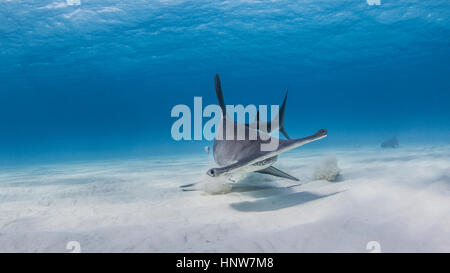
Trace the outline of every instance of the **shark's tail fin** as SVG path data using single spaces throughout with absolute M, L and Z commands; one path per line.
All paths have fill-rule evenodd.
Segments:
M 287 139 L 291 139 L 290 138 L 284 128 L 284 121 L 285 109 L 287 98 L 288 93 L 288 89 L 287 87 L 285 97 L 282 105 L 279 111 L 279 130 Z
M 223 116 L 227 115 L 226 114 L 226 109 L 222 91 L 220 79 L 218 74 L 216 74 L 215 77 L 215 84 L 216 94 L 218 99 L 219 105 L 222 111 Z
M 279 111 L 278 116 L 278 127 L 276 128 L 272 128 L 272 122 L 268 122 L 266 128 L 269 133 L 277 129 L 288 139 L 290 139 L 290 138 L 284 128 L 284 122 L 285 110 L 288 92 L 288 88 L 287 87 L 283 103 Z M 218 74 L 216 74 L 215 77 L 215 87 L 219 105 L 222 111 L 223 116 L 225 117 L 226 115 L 226 108 L 222 91 L 220 79 Z M 253 127 L 259 129 L 259 110 L 257 113 L 256 121 L 252 124 L 247 124 L 251 127 Z
M 250 127 L 270 133 L 274 131 L 279 130 L 287 139 L 291 139 L 290 138 L 284 128 L 284 120 L 286 104 L 288 92 L 288 89 L 286 89 L 286 93 L 283 102 L 275 120 L 278 119 L 278 124 L 272 124 L 273 120 L 268 122 L 265 122 L 265 126 L 261 126 L 259 125 L 264 125 L 264 123 L 260 122 L 260 115 L 259 111 L 257 111 L 256 116 L 256 118 L 254 122 L 250 124 L 247 125 L 250 126 Z

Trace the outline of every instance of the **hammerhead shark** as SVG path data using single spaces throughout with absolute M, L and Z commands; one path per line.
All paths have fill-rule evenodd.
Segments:
M 269 121 L 264 125 L 259 119 L 259 111 L 256 120 L 252 123 L 247 124 L 234 122 L 227 115 L 220 79 L 217 74 L 215 77 L 215 87 L 218 100 L 222 113 L 222 117 L 219 126 L 218 134 L 226 131 L 226 126 L 234 126 L 233 137 L 216 137 L 213 147 L 213 152 L 214 160 L 219 166 L 208 170 L 207 174 L 212 177 L 216 177 L 238 173 L 259 172 L 257 173 L 267 174 L 292 180 L 297 181 L 300 180 L 272 166 L 278 160 L 278 155 L 303 145 L 323 138 L 327 136 L 327 129 L 321 129 L 311 136 L 297 139 L 290 139 L 284 128 L 284 116 L 287 97 L 287 91 L 282 105 L 276 118 L 278 122 Z M 270 151 L 265 151 L 261 149 L 261 144 L 267 144 L 273 136 L 268 134 L 278 129 L 287 139 L 285 140 L 277 139 L 278 147 Z M 251 130 L 256 130 L 256 139 L 246 139 L 240 138 L 238 134 L 245 133 L 245 136 L 249 136 Z

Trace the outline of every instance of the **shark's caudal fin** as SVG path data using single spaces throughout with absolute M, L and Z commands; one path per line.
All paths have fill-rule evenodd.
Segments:
M 256 172 L 264 174 L 267 174 L 279 177 L 285 178 L 296 181 L 298 181 L 300 180 L 272 166 L 271 166 L 267 168 L 262 170 L 256 171 Z
M 223 92 L 222 91 L 220 79 L 218 74 L 216 74 L 215 77 L 215 84 L 216 94 L 218 99 L 219 105 L 222 111 L 223 116 L 227 115 L 226 114 L 226 108 L 223 96 Z
M 284 123 L 285 109 L 287 98 L 288 93 L 288 89 L 287 87 L 285 97 L 282 105 L 279 111 L 279 130 L 287 139 L 291 139 L 290 138 L 284 128 Z
M 288 89 L 286 89 L 286 93 L 282 104 L 279 110 L 279 112 L 277 116 L 278 120 L 278 127 L 275 127 L 272 123 L 272 121 L 268 122 L 267 121 L 266 129 L 268 133 L 270 133 L 278 129 L 287 139 L 291 139 L 288 135 L 284 128 L 284 120 L 286 104 L 288 92 Z M 260 131 L 260 117 L 259 110 L 257 113 L 255 122 L 252 124 L 250 124 L 250 127 L 256 128 Z
M 286 89 L 286 93 L 284 98 L 283 103 L 280 108 L 277 117 L 279 122 L 277 127 L 273 126 L 271 121 L 266 123 L 266 129 L 268 133 L 269 133 L 278 129 L 287 139 L 291 139 L 290 138 L 284 128 L 284 120 L 286 104 L 288 92 L 288 89 Z M 215 85 L 216 93 L 219 105 L 222 111 L 223 116 L 226 117 L 226 106 L 224 100 L 220 79 L 218 73 L 215 76 Z M 260 116 L 258 110 L 255 122 L 251 124 L 246 124 L 246 126 L 250 126 L 252 128 L 257 128 L 259 131 L 259 122 Z

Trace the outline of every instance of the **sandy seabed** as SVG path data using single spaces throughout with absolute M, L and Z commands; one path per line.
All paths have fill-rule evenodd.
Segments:
M 0 169 L 0 252 L 71 252 L 66 248 L 69 241 L 77 241 L 83 252 L 368 252 L 367 244 L 375 240 L 383 252 L 427 252 L 431 251 L 450 252 L 450 146 L 436 146 L 423 148 L 403 147 L 396 149 L 361 148 L 352 150 L 298 150 L 282 155 L 275 166 L 301 179 L 296 182 L 253 173 L 234 183 L 206 176 L 207 169 L 214 165 L 211 155 L 201 154 L 186 159 L 175 158 L 72 163 Z M 331 154 L 337 158 L 340 174 L 334 182 L 316 179 L 315 170 Z M 187 191 L 182 191 L 181 185 L 196 183 Z

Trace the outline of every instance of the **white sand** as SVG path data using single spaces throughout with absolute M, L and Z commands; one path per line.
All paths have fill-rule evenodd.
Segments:
M 82 252 L 278 252 L 345 251 L 368 252 L 365 247 L 370 240 L 380 242 L 382 252 L 450 251 L 450 146 L 430 148 L 401 148 L 393 150 L 363 149 L 352 151 L 327 151 L 299 150 L 281 156 L 276 166 L 289 173 L 302 179 L 301 183 L 255 174 L 231 185 L 224 181 L 207 177 L 204 173 L 212 164 L 212 155 L 202 154 L 184 161 L 167 159 L 157 160 L 134 160 L 46 166 L 0 170 L 0 252 L 69 252 L 66 248 L 68 241 L 79 241 Z M 341 173 L 336 182 L 313 179 L 316 166 L 330 154 L 336 155 Z M 198 191 L 183 192 L 178 186 L 196 182 Z

